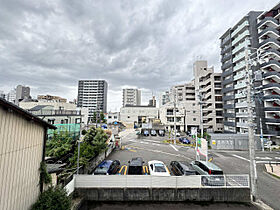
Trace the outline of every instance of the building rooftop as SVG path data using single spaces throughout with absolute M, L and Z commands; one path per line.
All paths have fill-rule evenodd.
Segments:
M 40 124 L 44 127 L 46 127 L 52 129 L 56 129 L 56 127 L 54 125 L 50 124 L 47 122 L 32 114 L 25 110 L 10 102 L 9 102 L 2 98 L 0 98 L 0 106 L 1 106 L 5 109 L 11 111 L 9 112 L 14 112 L 18 114 L 23 116 L 25 118 L 29 120 L 32 120 Z

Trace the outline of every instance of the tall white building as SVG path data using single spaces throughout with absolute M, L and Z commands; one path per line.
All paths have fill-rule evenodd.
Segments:
M 137 89 L 133 89 L 129 88 L 131 89 L 123 89 L 123 107 L 127 106 L 125 105 L 129 105 L 140 106 L 141 104 L 141 90 Z
M 101 112 L 106 113 L 107 111 L 107 97 L 108 85 L 106 81 L 104 80 L 79 80 L 78 93 L 78 99 L 77 106 L 80 107 L 85 107 L 89 109 L 89 121 L 93 121 L 94 119 L 93 118 L 94 112 L 97 112 L 97 114 Z

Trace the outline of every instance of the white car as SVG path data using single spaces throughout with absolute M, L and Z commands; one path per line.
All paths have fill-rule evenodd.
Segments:
M 150 175 L 157 176 L 170 176 L 170 173 L 168 169 L 164 163 L 160 161 L 156 160 L 151 160 L 153 161 L 149 161 L 148 164 Z

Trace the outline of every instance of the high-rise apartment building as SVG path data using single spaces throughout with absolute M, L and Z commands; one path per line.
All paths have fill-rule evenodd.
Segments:
M 257 17 L 262 13 L 260 12 L 251 11 L 236 24 L 231 28 L 228 29 L 220 38 L 221 42 L 222 82 L 222 89 L 224 109 L 224 133 L 248 133 L 248 127 L 247 98 L 247 77 L 245 58 L 245 48 L 248 47 L 249 54 L 252 54 L 258 46 Z M 262 105 L 258 101 L 254 101 L 255 111 L 257 115 L 256 122 L 259 129 L 259 120 L 261 117 L 260 113 L 262 113 Z M 253 74 L 255 73 L 256 68 L 252 66 Z
M 106 81 L 104 80 L 79 80 L 78 93 L 78 99 L 77 106 L 80 107 L 85 107 L 89 109 L 89 121 L 93 121 L 93 118 L 94 112 L 100 113 L 99 112 L 107 113 L 107 97 L 108 85 Z
M 262 83 L 263 98 L 264 109 L 263 107 L 264 121 L 264 134 L 270 136 L 272 140 L 277 140 L 277 138 L 279 143 L 280 135 L 280 40 L 279 24 L 280 22 L 280 3 L 279 3 L 270 10 L 265 12 L 258 16 L 257 22 L 257 26 L 259 42 L 259 50 L 260 54 L 259 57 L 265 59 L 262 59 L 259 66 L 263 76 Z
M 169 91 L 165 91 L 166 92 L 162 92 L 160 95 L 159 100 L 159 107 L 163 106 L 164 105 L 169 102 L 170 102 L 170 96 Z
M 129 89 L 123 89 L 123 107 L 127 106 L 125 105 L 129 105 L 140 106 L 141 104 L 141 90 L 137 89 L 133 89 L 131 88 Z
M 19 101 L 24 100 L 22 99 L 27 99 L 31 97 L 30 94 L 30 87 L 26 86 L 18 85 L 16 88 L 16 97 L 15 102 L 18 106 Z
M 197 101 L 200 94 L 203 103 L 202 108 L 203 116 L 202 114 L 203 120 L 203 128 L 208 132 L 223 132 L 223 106 L 222 102 L 221 83 L 221 73 L 214 73 L 214 67 L 207 67 L 207 61 L 201 60 L 195 62 L 193 68 L 194 78 L 195 94 Z

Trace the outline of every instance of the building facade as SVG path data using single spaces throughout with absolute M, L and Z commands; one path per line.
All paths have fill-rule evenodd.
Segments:
M 162 124 L 165 125 L 165 129 L 171 131 L 169 130 L 174 130 L 175 110 L 174 105 L 171 103 L 167 104 L 164 104 L 166 105 L 160 107 L 159 110 L 159 118 Z M 185 131 L 185 123 L 186 111 L 183 105 L 178 107 L 176 107 L 176 130 L 179 131 Z
M 123 107 L 125 107 L 127 105 L 140 106 L 141 104 L 141 90 L 137 89 L 123 89 Z
M 108 125 L 109 124 L 113 124 L 115 122 L 119 122 L 120 120 L 120 112 L 108 112 L 106 116 L 107 120 Z
M 170 97 L 169 99 L 170 95 L 169 91 L 164 91 L 166 92 L 162 92 L 159 97 L 159 107 L 163 106 L 164 105 L 169 102 L 170 102 Z
M 223 109 L 222 96 L 221 89 L 222 91 L 221 82 L 221 73 L 214 73 L 214 67 L 207 67 L 207 61 L 202 60 L 200 61 L 196 61 L 193 68 L 194 78 L 195 94 L 197 101 L 200 95 L 201 97 L 202 107 L 203 129 L 211 133 L 216 132 L 223 132 Z
M 248 47 L 250 55 L 258 46 L 257 17 L 262 13 L 251 11 L 236 24 L 225 32 L 220 38 L 221 42 L 222 81 L 222 89 L 224 109 L 224 133 L 248 133 L 248 127 L 247 98 L 247 85 L 245 55 L 245 48 Z M 262 113 L 262 105 L 258 101 L 254 101 L 255 113 Z M 257 127 L 259 133 L 259 119 L 262 118 L 259 114 L 256 119 Z M 253 66 L 253 73 L 255 70 Z
M 31 98 L 30 93 L 30 87 L 26 86 L 18 85 L 16 88 L 16 97 L 15 102 L 18 106 L 18 104 L 21 100 Z
M 41 101 L 43 100 L 48 101 L 54 101 L 66 103 L 68 101 L 66 100 L 68 99 L 57 96 L 47 95 L 39 95 L 38 94 L 37 99 Z
M 278 4 L 270 10 L 265 12 L 258 16 L 257 23 L 259 47 L 260 57 L 265 58 L 260 61 L 260 69 L 262 73 L 262 80 L 261 85 L 263 94 L 262 101 L 264 106 L 263 110 L 264 118 L 263 123 L 264 135 L 270 136 L 272 140 L 280 144 L 280 34 L 279 30 L 280 16 L 280 4 Z
M 36 201 L 40 193 L 40 188 L 39 181 L 40 177 L 39 173 L 40 163 L 44 160 L 47 131 L 48 128 L 55 129 L 55 127 L 9 102 L 0 98 L 0 172 L 0 209 L 30 209 L 31 205 Z
M 94 116 L 94 112 L 97 112 L 97 114 L 101 112 L 106 113 L 107 111 L 107 99 L 108 85 L 106 81 L 104 80 L 81 80 L 79 81 L 78 92 L 78 97 L 77 106 L 80 107 L 84 107 L 89 109 L 89 122 L 94 121 L 93 116 Z

